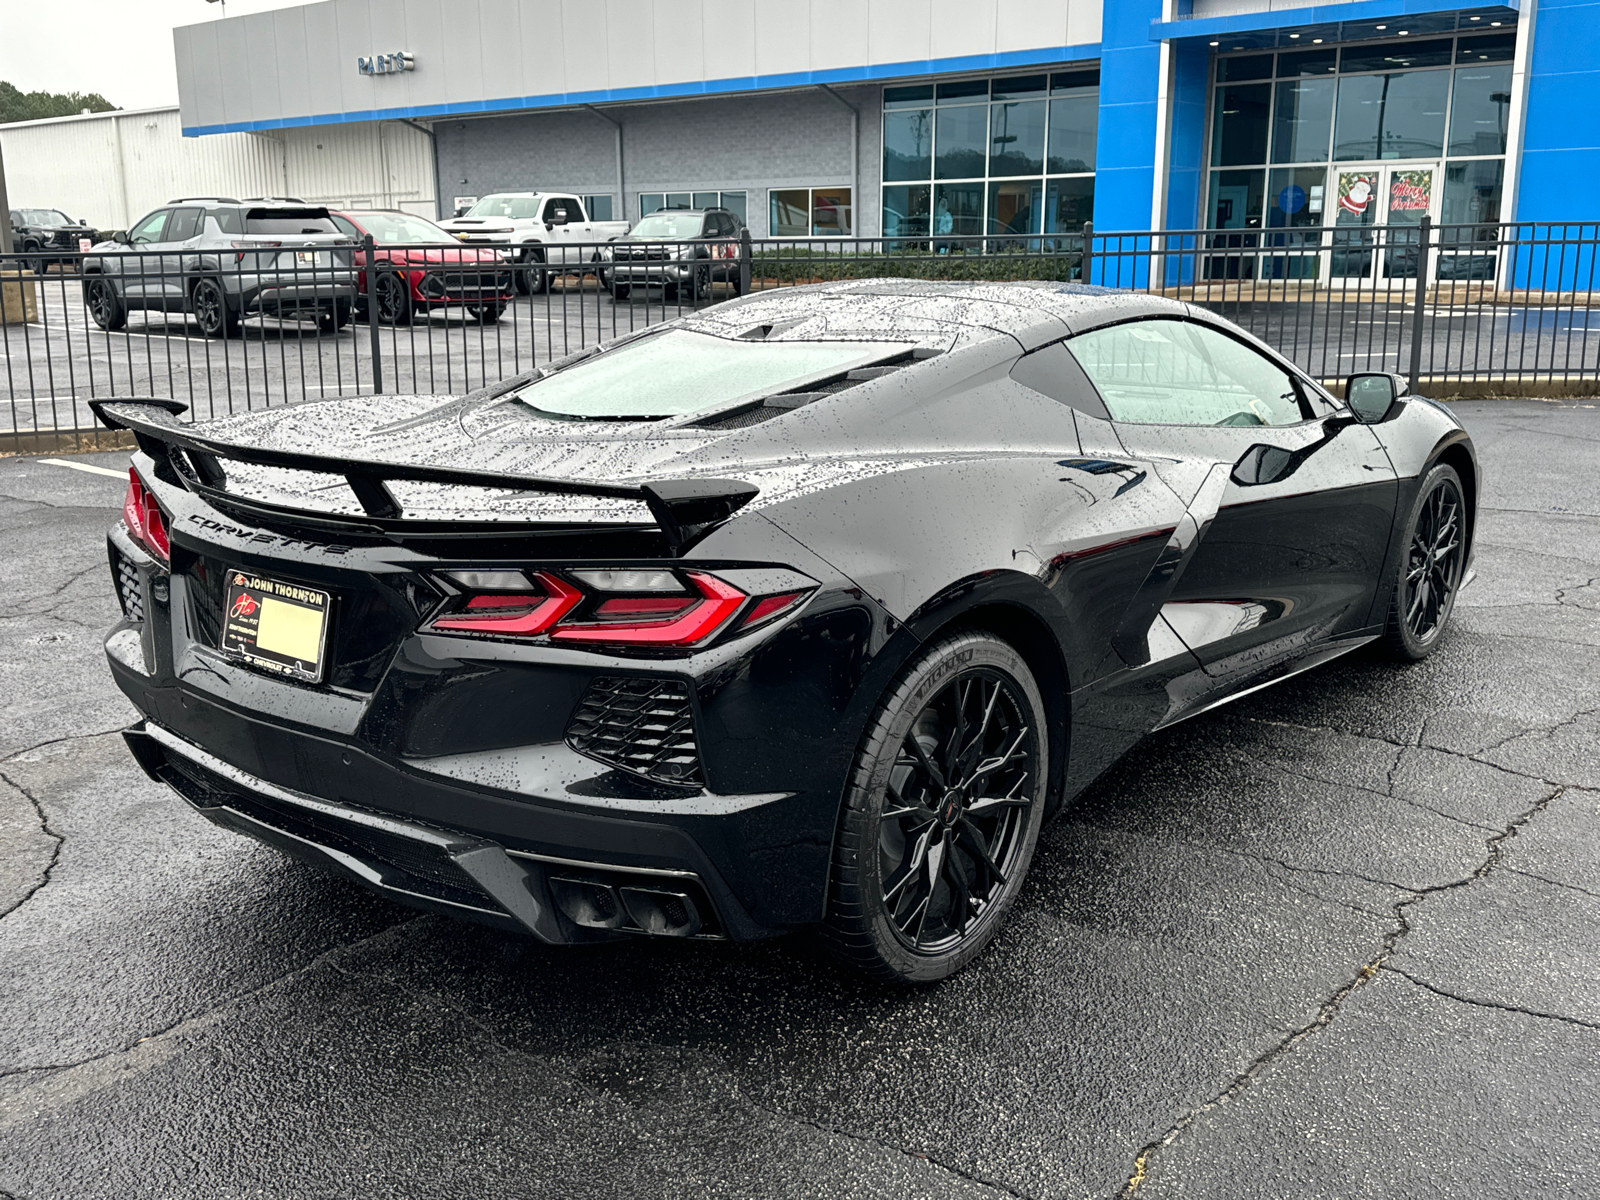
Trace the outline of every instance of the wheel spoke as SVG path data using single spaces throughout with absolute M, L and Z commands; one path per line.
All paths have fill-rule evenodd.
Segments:
M 959 823 L 962 840 L 967 847 L 984 866 L 995 880 L 1003 886 L 1007 882 L 1006 877 L 992 859 L 987 841 L 976 827 L 967 817 L 963 816 Z
M 928 775 L 936 786 L 942 790 L 946 787 L 945 776 L 932 761 L 918 739 L 913 732 L 908 731 L 905 738 L 905 744 L 910 747 L 917 762 Z
M 1017 796 L 1016 792 L 1030 776 L 1031 772 L 1024 772 L 1013 787 L 1010 794 L 997 797 L 982 796 L 970 801 L 967 810 L 969 816 L 981 814 L 1007 807 L 1025 807 L 1031 802 L 1027 797 Z
M 915 931 L 912 935 L 913 947 L 920 947 L 928 913 L 936 888 L 941 866 L 945 855 L 945 844 L 942 840 L 932 844 L 929 848 L 926 860 L 927 864 L 927 873 L 928 893 L 919 907 Z
M 892 882 L 886 881 L 883 897 L 886 904 L 890 904 L 910 880 L 916 876 L 922 865 L 935 831 L 930 827 L 921 834 L 905 861 L 892 878 Z
M 1016 738 L 1003 754 L 989 758 L 980 763 L 963 786 L 970 787 L 985 776 L 1004 766 L 1018 756 L 1019 748 L 1030 730 L 1025 726 L 1018 731 Z

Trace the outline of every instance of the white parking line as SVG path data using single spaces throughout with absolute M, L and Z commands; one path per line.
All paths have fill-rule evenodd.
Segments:
M 51 465 L 108 476 L 126 481 L 127 477 L 126 471 L 120 471 L 88 464 L 53 458 L 38 459 L 41 464 Z

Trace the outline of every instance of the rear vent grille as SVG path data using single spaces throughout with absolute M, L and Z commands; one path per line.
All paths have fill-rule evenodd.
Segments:
M 114 551 L 114 564 L 115 580 L 119 601 L 125 617 L 131 622 L 142 622 L 144 618 L 141 581 L 139 573 L 133 562 L 119 551 Z
M 580 753 L 613 766 L 667 784 L 698 785 L 703 781 L 688 685 L 683 680 L 640 677 L 603 677 L 592 682 L 567 729 L 567 743 Z

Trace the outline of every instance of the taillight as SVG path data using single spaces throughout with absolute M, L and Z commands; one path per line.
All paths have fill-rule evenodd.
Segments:
M 702 645 L 724 629 L 750 630 L 791 612 L 816 589 L 809 588 L 756 597 L 725 579 L 701 570 L 639 569 L 574 569 L 559 575 L 551 571 L 524 572 L 496 570 L 447 572 L 447 578 L 467 590 L 424 626 L 425 631 L 468 633 L 517 639 L 545 634 L 554 642 L 572 644 L 667 647 Z
M 165 517 L 157 502 L 134 468 L 129 468 L 129 487 L 124 499 L 123 518 L 131 537 L 165 564 L 170 561 L 170 542 Z

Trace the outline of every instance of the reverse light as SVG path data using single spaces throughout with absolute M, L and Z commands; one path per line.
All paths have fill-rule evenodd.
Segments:
M 165 564 L 170 562 L 170 542 L 165 517 L 158 504 L 135 469 L 129 467 L 129 485 L 123 504 L 123 519 L 131 538 Z
M 427 624 L 426 629 L 525 637 L 545 632 L 580 602 L 583 593 L 553 574 L 538 571 L 524 581 L 523 591 L 498 591 L 472 596 L 460 608 L 435 618 Z M 520 572 L 459 572 L 456 577 L 477 574 L 497 576 L 495 583 L 505 582 L 507 576 L 522 577 Z
M 684 572 L 697 594 L 684 595 L 671 572 L 660 572 L 672 580 L 678 595 L 632 596 L 602 600 L 584 622 L 571 622 L 552 629 L 551 638 L 556 641 L 685 647 L 705 640 L 727 623 L 747 598 L 746 593 L 715 576 L 700 571 Z M 646 572 L 617 572 L 623 575 Z

